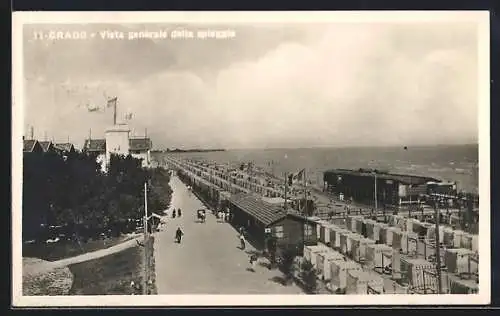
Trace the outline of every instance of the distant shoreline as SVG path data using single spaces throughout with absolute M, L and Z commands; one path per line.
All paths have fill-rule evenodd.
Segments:
M 185 149 L 187 150 L 181 149 L 174 149 L 172 150 L 169 149 L 165 150 L 153 150 L 152 152 L 171 153 L 189 153 L 208 152 L 223 152 L 227 150 L 225 149 Z
M 370 146 L 350 146 L 346 145 L 344 146 L 313 146 L 309 147 L 305 146 L 293 147 L 254 147 L 256 148 L 249 147 L 218 149 L 190 149 L 156 150 L 152 150 L 152 152 L 161 153 L 175 152 L 179 153 L 200 152 L 210 152 L 233 151 L 246 151 L 250 150 L 263 151 L 294 150 L 314 149 L 317 150 L 342 149 L 392 149 L 399 148 L 403 149 L 406 145 L 392 145 Z M 479 147 L 479 143 L 464 143 L 462 144 L 433 144 L 425 145 L 421 144 L 413 145 L 408 145 L 406 146 L 408 150 L 415 149 L 424 149 L 440 147 L 442 148 L 445 147 Z

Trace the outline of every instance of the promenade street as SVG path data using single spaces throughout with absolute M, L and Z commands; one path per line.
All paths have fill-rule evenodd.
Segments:
M 166 224 L 159 233 L 155 234 L 155 249 L 156 279 L 158 294 L 302 294 L 301 289 L 294 285 L 283 286 L 272 278 L 278 278 L 283 274 L 278 270 L 269 270 L 263 265 L 266 261 L 261 257 L 255 266 L 255 272 L 249 271 L 250 265 L 249 261 L 250 255 L 254 249 L 248 243 L 245 251 L 239 249 L 238 232 L 228 223 L 220 223 L 213 214 L 207 210 L 207 218 L 205 223 L 197 223 L 196 210 L 204 207 L 200 200 L 174 175 L 170 182 L 173 192 L 171 209 L 182 209 L 182 217 L 172 218 L 170 212 L 164 219 Z M 174 243 L 174 236 L 178 226 L 185 232 L 181 244 Z

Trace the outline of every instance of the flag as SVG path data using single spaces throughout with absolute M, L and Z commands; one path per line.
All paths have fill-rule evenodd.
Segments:
M 108 99 L 107 104 L 108 109 L 110 107 L 111 107 L 115 106 L 117 102 L 117 97 L 113 97 L 115 98 Z
M 305 173 L 305 169 L 303 169 L 298 172 L 294 174 L 293 175 L 292 179 L 292 183 L 295 183 L 303 181 L 304 175 Z
M 125 120 L 131 120 L 133 116 L 133 114 L 131 113 L 127 113 L 125 116 Z

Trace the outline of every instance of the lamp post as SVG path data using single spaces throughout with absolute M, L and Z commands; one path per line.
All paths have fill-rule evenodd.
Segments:
M 438 290 L 438 294 L 442 294 L 441 270 L 440 246 L 439 239 L 440 241 L 439 232 L 439 222 L 440 212 L 438 206 L 438 202 L 437 197 L 434 202 L 435 224 L 435 239 L 436 261 L 436 270 L 437 274 Z
M 374 200 L 375 214 L 378 214 L 378 210 L 377 193 L 377 175 L 376 171 L 373 172 L 374 176 Z
M 146 295 L 148 294 L 147 286 L 148 282 L 149 273 L 148 260 L 148 249 L 147 245 L 148 239 L 148 220 L 147 187 L 147 182 L 145 182 L 144 185 L 144 221 L 143 225 L 144 229 L 144 267 L 143 288 L 143 294 Z

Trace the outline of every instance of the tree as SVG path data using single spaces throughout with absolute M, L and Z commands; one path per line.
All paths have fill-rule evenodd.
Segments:
M 301 266 L 301 271 L 300 275 L 305 289 L 308 294 L 313 294 L 316 292 L 317 286 L 316 270 L 313 265 L 309 260 L 304 260 L 304 261 Z
M 281 251 L 280 266 L 279 264 L 280 269 L 283 273 L 287 282 L 291 281 L 293 279 L 295 268 L 294 264 L 296 256 L 297 256 L 297 252 L 296 248 L 292 247 L 287 247 Z
M 151 188 L 152 192 L 148 200 L 153 210 L 168 208 L 172 191 L 169 185 L 168 173 L 161 169 L 149 171 L 142 168 L 140 160 L 129 156 L 112 155 L 108 174 L 102 174 L 94 155 L 78 152 L 64 159 L 60 154 L 47 152 L 43 154 L 25 153 L 23 159 L 23 239 L 44 238 L 46 232 L 41 231 L 42 224 L 66 227 L 69 233 L 82 234 L 88 237 L 93 237 L 102 232 L 110 232 L 115 235 L 125 231 L 135 229 L 129 223 L 143 216 L 143 194 L 144 182 L 151 178 L 152 184 Z

